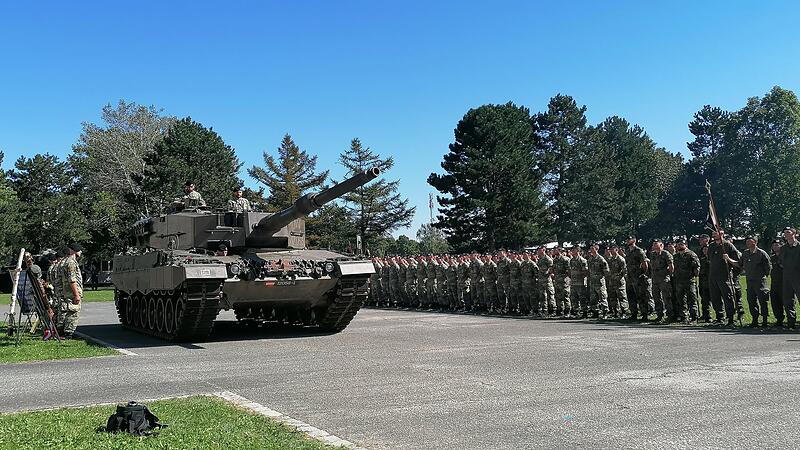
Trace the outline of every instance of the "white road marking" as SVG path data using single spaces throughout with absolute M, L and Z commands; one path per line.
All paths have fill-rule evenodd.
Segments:
M 122 354 L 130 356 L 138 356 L 138 354 L 128 350 L 120 348 L 114 345 L 97 338 L 93 337 L 77 331 L 76 330 L 73 334 L 81 338 L 95 343 L 102 346 L 113 349 Z

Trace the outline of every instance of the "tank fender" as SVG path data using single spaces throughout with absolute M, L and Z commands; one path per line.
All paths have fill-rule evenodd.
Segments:
M 371 261 L 367 260 L 368 261 L 338 261 L 338 268 L 339 276 L 370 274 L 375 273 L 374 266 Z

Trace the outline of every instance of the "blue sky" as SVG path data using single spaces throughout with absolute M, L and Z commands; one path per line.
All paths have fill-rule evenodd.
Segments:
M 592 124 L 616 114 L 644 127 L 657 143 L 671 151 L 685 153 L 690 117 L 706 103 L 736 110 L 750 97 L 764 95 L 774 84 L 800 92 L 800 35 L 797 31 L 800 3 L 762 1 L 656 2 L 388 2 L 384 1 L 176 2 L 25 2 L 0 0 L 0 149 L 6 153 L 6 170 L 18 156 L 44 152 L 66 156 L 79 135 L 82 121 L 97 122 L 102 105 L 122 99 L 160 107 L 173 116 L 189 116 L 220 133 L 248 167 L 260 163 L 263 150 L 273 152 L 288 131 L 302 148 L 319 156 L 319 166 L 339 176 L 343 170 L 334 166 L 338 155 L 354 136 L 381 154 L 394 156 L 397 166 L 385 176 L 400 180 L 400 190 L 419 208 L 412 227 L 401 232 L 411 235 L 427 220 L 428 174 L 438 169 L 458 121 L 471 106 L 512 101 L 539 112 L 556 93 L 570 94 L 587 107 Z

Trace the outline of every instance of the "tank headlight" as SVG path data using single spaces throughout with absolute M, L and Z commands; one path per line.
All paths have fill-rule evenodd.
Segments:
M 328 273 L 332 273 L 334 270 L 334 264 L 330 262 L 326 262 L 324 267 L 326 272 Z
M 232 263 L 229 267 L 230 272 L 234 275 L 239 275 L 242 271 L 242 267 L 240 263 L 236 262 Z

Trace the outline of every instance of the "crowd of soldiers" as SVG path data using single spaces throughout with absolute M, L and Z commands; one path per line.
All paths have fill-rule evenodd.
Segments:
M 700 321 L 734 326 L 744 315 L 740 274 L 746 278 L 746 293 L 753 326 L 767 326 L 770 302 L 778 326 L 795 327 L 795 299 L 800 293 L 800 246 L 795 239 L 796 229 L 788 226 L 783 232 L 785 240 L 772 241 L 771 255 L 758 247 L 758 239 L 752 235 L 745 240 L 746 249 L 741 253 L 720 231 L 698 237 L 698 254 L 688 248 L 686 239 L 678 238 L 666 244 L 660 239 L 653 240 L 646 250 L 638 246 L 637 239 L 631 235 L 624 246 L 602 243 L 579 246 L 540 247 L 533 252 L 500 251 L 493 254 L 440 255 L 374 258 L 375 274 L 371 276 L 369 304 L 376 306 L 483 312 L 491 314 L 529 315 L 534 317 L 595 318 L 614 318 L 644 321 L 693 323 Z

